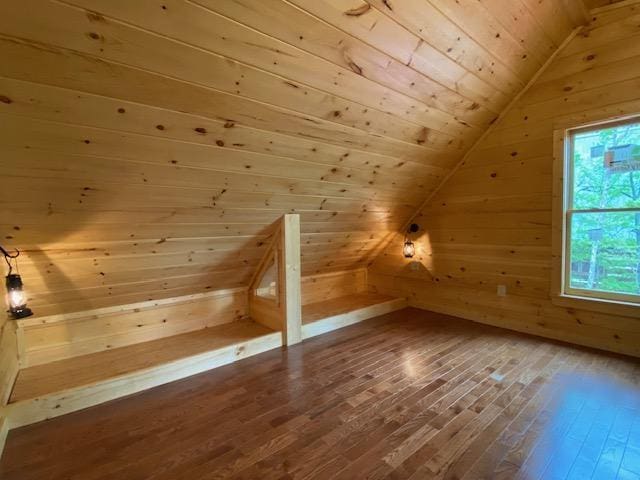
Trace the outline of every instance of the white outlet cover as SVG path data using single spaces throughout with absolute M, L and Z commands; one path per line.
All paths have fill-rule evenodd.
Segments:
M 500 296 L 504 297 L 507 293 L 507 289 L 506 285 L 498 285 L 497 288 L 497 295 Z

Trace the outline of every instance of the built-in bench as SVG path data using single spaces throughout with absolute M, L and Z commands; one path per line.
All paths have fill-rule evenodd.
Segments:
M 34 366 L 20 370 L 6 409 L 13 428 L 64 414 L 147 389 L 220 366 L 278 347 L 282 346 L 282 335 L 250 320 L 243 320 L 187 333 Z
M 65 414 L 212 369 L 283 345 L 281 333 L 249 320 L 241 320 L 177 335 L 64 359 L 21 369 L 14 385 L 6 410 L 13 428 Z M 304 305 L 302 332 L 305 339 L 406 307 L 406 300 L 376 294 L 356 293 Z
M 305 339 L 335 330 L 376 316 L 381 315 L 406 307 L 407 303 L 406 298 L 398 298 L 372 293 L 357 293 L 308 304 L 302 306 L 302 337 Z

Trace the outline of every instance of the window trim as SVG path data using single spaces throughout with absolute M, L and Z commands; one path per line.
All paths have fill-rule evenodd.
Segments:
M 551 298 L 553 303 L 562 306 L 572 308 L 579 308 L 623 315 L 636 316 L 640 307 L 640 300 L 636 301 L 635 296 L 608 292 L 589 291 L 570 287 L 568 278 L 569 260 L 570 230 L 567 224 L 569 218 L 576 212 L 568 209 L 573 192 L 571 188 L 573 170 L 570 166 L 573 144 L 571 140 L 573 135 L 587 131 L 597 130 L 605 127 L 612 127 L 640 121 L 640 115 L 620 117 L 587 124 L 569 126 L 565 128 L 553 130 L 553 157 L 552 238 L 552 265 Z M 626 209 L 614 209 L 622 212 Z

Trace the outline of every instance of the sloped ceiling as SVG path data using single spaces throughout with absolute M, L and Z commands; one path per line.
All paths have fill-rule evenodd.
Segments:
M 0 6 L 0 73 L 2 245 L 24 250 L 20 266 L 33 308 L 42 315 L 186 294 L 246 284 L 261 254 L 272 223 L 285 212 L 298 212 L 302 218 L 304 275 L 365 265 L 398 230 L 584 17 L 577 1 L 535 0 L 176 0 L 72 0 L 61 2 L 22 0 Z
M 617 3 L 624 0 L 585 0 L 585 2 L 586 6 L 590 9 L 596 8 L 603 7 Z
M 545 70 L 465 159 L 464 163 L 425 205 L 414 220 L 423 228 L 413 238 L 416 243 L 416 256 L 410 261 L 400 255 L 401 237 L 378 257 L 368 272 L 369 283 L 381 293 L 408 297 L 411 304 L 430 310 L 521 331 L 632 355 L 640 356 L 640 314 L 611 305 L 597 311 L 580 307 L 564 308 L 552 300 L 553 202 L 554 131 L 609 119 L 638 114 L 640 107 L 640 0 L 620 2 L 619 7 L 592 13 L 590 23 L 567 43 Z

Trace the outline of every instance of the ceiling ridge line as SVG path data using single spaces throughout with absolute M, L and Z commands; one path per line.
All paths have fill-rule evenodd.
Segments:
M 432 191 L 421 204 L 418 209 L 405 223 L 400 233 L 404 232 L 413 221 L 418 217 L 421 212 L 433 199 L 440 190 L 444 187 L 482 142 L 486 138 L 492 133 L 501 121 L 513 108 L 521 98 L 534 84 L 537 80 L 557 57 L 562 50 L 574 39 L 577 34 L 585 28 L 584 25 L 575 28 L 541 67 L 525 86 L 512 100 L 505 108 L 496 119 L 474 143 L 466 152 L 461 159 Z M 384 248 L 372 262 L 376 262 L 393 240 L 393 236 Z M 640 0 L 631 0 L 636 2 Z

